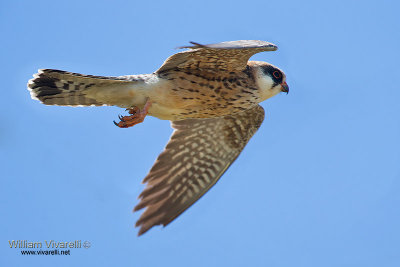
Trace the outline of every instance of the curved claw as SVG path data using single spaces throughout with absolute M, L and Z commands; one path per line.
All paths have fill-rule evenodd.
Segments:
M 123 120 L 123 116 L 122 115 L 118 115 L 118 117 L 122 122 Z
M 118 122 L 117 124 L 114 120 L 113 123 L 118 127 L 119 127 Z

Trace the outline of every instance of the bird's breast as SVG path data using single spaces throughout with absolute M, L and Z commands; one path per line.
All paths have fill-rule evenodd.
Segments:
M 255 84 L 247 75 L 238 75 L 235 73 L 230 73 L 218 75 L 214 73 L 204 73 L 192 71 L 177 71 L 175 72 L 160 75 L 160 80 L 157 86 L 153 87 L 149 96 L 153 104 L 149 111 L 149 115 L 168 120 L 179 120 L 189 118 L 210 118 L 223 116 L 243 111 L 252 107 L 258 103 L 259 93 Z

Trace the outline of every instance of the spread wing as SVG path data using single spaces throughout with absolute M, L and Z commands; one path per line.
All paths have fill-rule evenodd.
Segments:
M 224 117 L 208 119 L 190 119 L 172 122 L 172 126 L 175 130 L 164 151 L 160 154 L 148 175 L 144 178 L 143 183 L 147 183 L 146 187 L 139 197 L 140 201 L 134 211 L 146 208 L 135 226 L 140 226 L 139 235 L 143 234 L 155 225 L 167 225 L 188 208 L 211 188 L 238 156 L 250 139 L 259 128 L 264 118 L 264 109 L 258 105 L 256 107 L 234 115 Z
M 241 40 L 235 41 L 223 42 L 215 44 L 203 45 L 192 42 L 193 46 L 186 46 L 180 48 L 190 48 L 190 50 L 177 53 L 168 58 L 156 73 L 159 73 L 173 69 L 207 69 L 214 70 L 237 71 L 244 70 L 250 57 L 257 53 L 265 51 L 273 51 L 277 50 L 277 46 L 271 43 L 257 40 Z

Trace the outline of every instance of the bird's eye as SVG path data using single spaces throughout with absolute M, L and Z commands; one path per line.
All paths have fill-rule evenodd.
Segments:
M 282 76 L 281 72 L 277 71 L 275 71 L 274 70 L 273 75 L 276 79 L 278 79 L 282 78 Z

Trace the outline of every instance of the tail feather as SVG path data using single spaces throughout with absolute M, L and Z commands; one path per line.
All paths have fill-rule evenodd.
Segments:
M 31 97 L 40 101 L 44 104 L 49 105 L 76 106 L 89 106 L 114 105 L 115 103 L 108 102 L 103 99 L 94 99 L 97 97 L 92 92 L 96 91 L 107 90 L 123 85 L 127 83 L 133 83 L 130 76 L 111 77 L 101 76 L 86 75 L 58 70 L 48 69 L 41 69 L 28 83 L 28 89 L 31 93 Z

